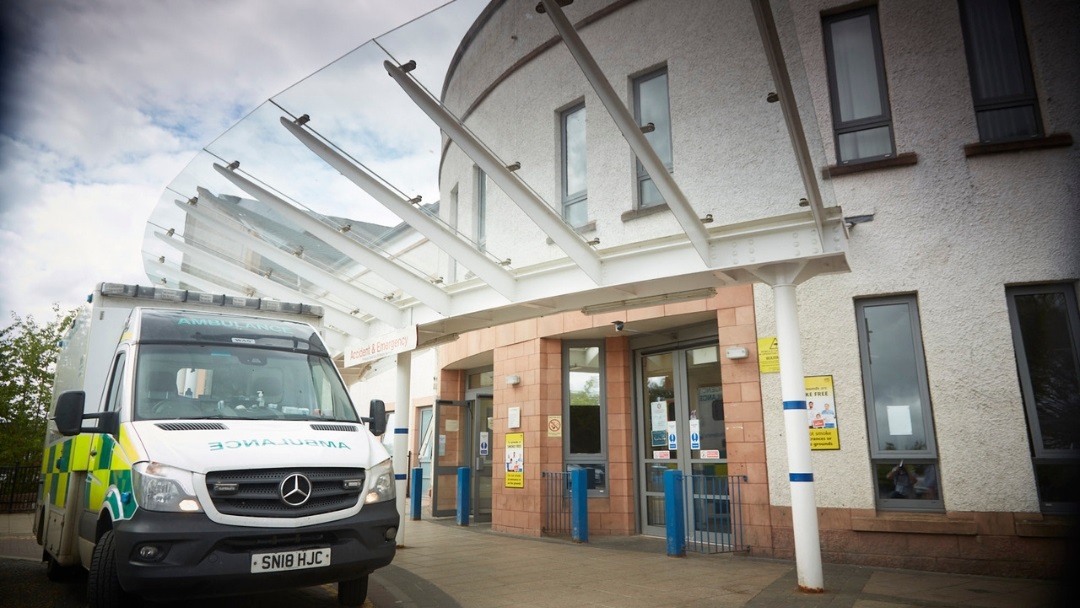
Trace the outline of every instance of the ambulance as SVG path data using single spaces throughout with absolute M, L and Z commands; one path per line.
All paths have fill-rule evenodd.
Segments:
M 366 599 L 369 573 L 394 559 L 399 521 L 391 460 L 379 439 L 386 427 L 385 404 L 374 399 L 367 417 L 359 416 L 319 331 L 321 307 L 156 287 L 102 282 L 79 311 L 59 350 L 34 527 L 51 580 L 79 566 L 88 570 L 87 592 L 91 608 L 129 605 L 133 600 L 215 596 L 336 583 L 339 603 L 360 606 Z

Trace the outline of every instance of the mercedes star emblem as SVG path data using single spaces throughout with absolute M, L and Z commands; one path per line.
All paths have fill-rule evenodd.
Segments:
M 309 479 L 300 473 L 294 473 L 287 476 L 280 484 L 280 492 L 282 500 L 289 506 L 296 507 L 303 505 L 310 497 L 313 490 L 312 485 Z

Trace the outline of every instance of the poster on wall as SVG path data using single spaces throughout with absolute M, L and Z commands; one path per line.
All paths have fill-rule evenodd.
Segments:
M 833 392 L 833 379 L 831 375 L 823 376 L 808 376 L 804 378 L 807 403 L 808 424 L 810 435 L 811 450 L 839 450 L 840 446 L 834 397 Z
M 523 458 L 523 443 L 524 433 L 507 433 L 505 437 L 506 468 L 505 487 L 510 488 L 524 488 Z
M 780 369 L 778 342 L 776 337 L 758 338 L 758 360 L 760 373 L 779 373 Z

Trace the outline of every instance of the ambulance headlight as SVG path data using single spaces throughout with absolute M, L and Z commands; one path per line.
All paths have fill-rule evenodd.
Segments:
M 189 471 L 153 462 L 135 464 L 132 470 L 133 488 L 138 506 L 153 511 L 180 512 L 203 512 L 194 490 L 193 474 Z
M 391 462 L 388 458 L 387 460 L 368 468 L 366 472 L 367 487 L 364 502 L 368 504 L 372 503 L 381 502 L 394 499 L 396 495 L 394 473 Z

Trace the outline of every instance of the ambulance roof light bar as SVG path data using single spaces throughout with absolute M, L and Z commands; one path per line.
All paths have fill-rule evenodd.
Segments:
M 292 302 L 286 302 L 263 298 L 235 296 L 171 288 L 113 283 L 101 283 L 99 292 L 104 296 L 117 297 L 127 297 L 161 301 L 198 303 L 204 305 L 216 305 L 225 307 L 308 315 L 320 317 L 324 316 L 323 306 Z

